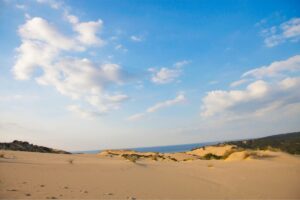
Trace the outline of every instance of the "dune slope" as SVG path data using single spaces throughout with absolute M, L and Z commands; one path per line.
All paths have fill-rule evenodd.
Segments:
M 278 152 L 272 152 L 272 157 L 261 159 L 249 159 L 243 160 L 235 159 L 230 162 L 223 160 L 196 160 L 189 162 L 175 162 L 171 160 L 156 161 L 147 159 L 140 159 L 135 164 L 120 157 L 109 157 L 101 155 L 74 155 L 5 151 L 1 151 L 0 166 L 0 198 L 28 198 L 32 199 L 61 198 L 80 198 L 84 199 L 93 198 L 107 199 L 176 198 L 180 199 L 193 198 L 282 198 L 300 198 L 299 186 L 300 182 L 300 157 Z

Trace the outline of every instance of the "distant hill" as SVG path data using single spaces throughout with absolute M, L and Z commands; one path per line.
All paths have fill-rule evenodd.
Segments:
M 50 153 L 65 154 L 69 154 L 71 153 L 62 150 L 58 150 L 46 147 L 35 145 L 31 144 L 27 142 L 15 140 L 16 141 L 14 141 L 10 143 L 0 143 L 0 149 L 5 150 L 23 151 L 33 152 Z
M 294 133 L 290 133 L 275 135 L 270 136 L 256 139 L 252 139 L 237 141 L 225 142 L 225 144 L 230 144 L 235 145 L 241 148 L 250 149 L 259 149 L 263 150 L 270 149 L 280 150 L 291 154 L 300 154 L 300 132 L 292 132 Z

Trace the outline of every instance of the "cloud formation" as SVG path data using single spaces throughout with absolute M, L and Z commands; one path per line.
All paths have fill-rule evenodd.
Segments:
M 300 37 L 300 18 L 293 18 L 283 23 L 278 26 L 274 26 L 268 29 L 264 29 L 261 34 L 265 37 L 264 42 L 267 47 L 273 47 L 278 45 L 287 41 L 295 42 L 299 41 Z
M 300 71 L 300 55 L 296 55 L 296 56 L 291 57 L 286 60 L 280 61 L 276 61 L 267 66 L 263 66 L 246 72 L 242 75 L 242 77 L 246 77 L 261 78 L 268 77 L 277 76 L 283 73 L 290 72 Z
M 69 12 L 65 12 L 65 16 L 67 19 L 72 25 L 74 31 L 78 33 L 77 37 L 76 38 L 78 41 L 85 45 L 96 45 L 101 46 L 105 43 L 104 42 L 101 38 L 97 36 L 97 33 L 101 31 L 103 24 L 102 20 L 100 18 L 98 21 L 80 22 L 79 23 L 79 19 L 75 16 L 70 14 L 67 13 Z
M 146 109 L 146 111 L 142 113 L 138 113 L 131 116 L 127 118 L 127 120 L 132 121 L 134 121 L 142 118 L 151 113 L 157 112 L 157 111 L 167 107 L 169 107 L 182 103 L 186 100 L 185 96 L 183 94 L 179 94 L 173 99 L 168 100 L 161 102 L 159 102 L 152 106 Z
M 83 101 L 93 107 L 94 111 L 90 112 L 77 105 L 72 105 L 67 109 L 83 116 L 96 116 L 119 108 L 120 103 L 128 99 L 127 95 L 121 93 L 113 94 L 108 94 L 106 88 L 110 85 L 119 85 L 123 83 L 126 75 L 119 64 L 107 63 L 99 65 L 86 58 L 81 58 L 66 56 L 70 53 L 85 51 L 90 46 L 102 46 L 104 42 L 97 34 L 101 28 L 102 24 L 102 20 L 86 22 L 79 22 L 79 19 L 73 15 L 67 15 L 68 20 L 71 24 L 73 29 L 76 34 L 71 37 L 61 33 L 51 24 L 46 20 L 39 17 L 29 18 L 24 24 L 19 27 L 18 32 L 22 42 L 17 49 L 17 55 L 15 64 L 12 69 L 13 74 L 17 80 L 26 80 L 34 78 L 38 84 L 43 85 L 52 86 L 61 94 L 74 99 Z M 41 70 L 42 74 L 35 73 L 37 69 Z
M 168 68 L 164 67 L 161 68 L 157 70 L 158 69 L 153 68 L 149 68 L 148 71 L 152 74 L 151 81 L 156 84 L 165 84 L 170 83 L 176 80 L 182 73 L 182 67 L 188 64 L 190 62 L 183 60 L 185 61 L 181 61 L 174 64 L 173 67 Z
M 299 71 L 300 69 L 299 54 L 283 61 L 278 61 L 274 62 L 269 65 L 254 69 L 243 74 L 243 77 L 252 77 L 252 82 L 247 85 L 244 89 L 238 90 L 217 90 L 208 92 L 206 96 L 202 100 L 202 107 L 201 116 L 206 117 L 211 117 L 219 115 L 227 116 L 228 115 L 237 117 L 241 117 L 245 115 L 261 114 L 265 114 L 276 109 L 283 108 L 291 104 L 300 103 L 300 77 L 293 77 L 283 73 Z M 269 78 L 263 81 L 262 78 Z M 275 75 L 281 75 L 279 78 Z M 243 82 L 244 78 L 239 81 Z
M 129 38 L 133 41 L 136 42 L 141 42 L 143 40 L 141 36 L 137 36 L 133 35 Z

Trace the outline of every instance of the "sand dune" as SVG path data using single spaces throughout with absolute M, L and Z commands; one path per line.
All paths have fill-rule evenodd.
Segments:
M 175 162 L 169 158 L 162 161 L 157 161 L 150 159 L 140 159 L 133 163 L 119 156 L 97 155 L 78 154 L 72 155 L 20 152 L 12 151 L 1 151 L 0 166 L 0 198 L 29 198 L 33 199 L 60 198 L 81 198 L 112 199 L 173 198 L 183 199 L 190 198 L 279 198 L 300 198 L 300 158 L 279 152 L 265 152 L 273 156 L 257 159 L 237 159 L 233 153 L 232 158 L 228 157 L 232 162 L 221 160 L 193 160 L 189 162 Z M 179 157 L 185 155 L 181 153 L 171 155 Z

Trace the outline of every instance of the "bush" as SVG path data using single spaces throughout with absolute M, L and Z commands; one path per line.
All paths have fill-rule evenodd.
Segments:
M 213 159 L 218 160 L 222 159 L 222 156 L 220 156 L 210 153 L 207 154 L 202 157 L 202 159 L 207 160 L 212 160 Z
M 140 156 L 136 154 L 123 154 L 122 157 L 131 162 L 136 163 L 136 162 L 139 158 Z

